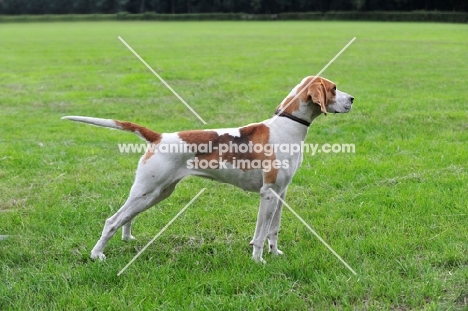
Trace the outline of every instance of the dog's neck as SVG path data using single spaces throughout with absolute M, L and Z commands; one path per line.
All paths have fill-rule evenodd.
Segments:
M 299 105 L 297 105 L 296 109 L 292 110 L 289 106 L 283 104 L 284 102 L 276 109 L 275 115 L 288 118 L 300 124 L 309 127 L 315 119 L 322 114 L 320 106 L 312 103 L 313 102 L 309 100 L 308 102 L 299 101 Z
M 286 116 L 281 116 L 279 113 L 281 108 L 281 104 L 277 109 L 277 110 L 274 116 L 270 119 L 265 121 L 272 131 L 276 132 L 279 137 L 284 136 L 288 137 L 288 142 L 292 144 L 291 137 L 297 142 L 304 142 L 306 138 L 308 132 L 309 126 L 304 124 L 303 122 L 299 122 L 293 118 L 290 118 Z M 300 105 L 304 107 L 296 110 L 291 113 L 295 118 L 300 119 L 306 122 L 310 125 L 315 119 L 322 114 L 321 110 L 319 105 L 314 104 L 310 103 L 311 104 Z
M 312 123 L 315 119 L 316 118 L 322 114 L 322 113 L 321 109 L 319 105 L 315 104 L 310 100 L 307 102 L 300 101 L 298 109 L 292 112 L 292 116 L 293 115 L 310 123 Z

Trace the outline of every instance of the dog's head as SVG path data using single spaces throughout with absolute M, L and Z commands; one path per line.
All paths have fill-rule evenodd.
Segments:
M 329 80 L 321 77 L 311 77 L 304 78 L 303 84 L 308 85 L 307 90 L 307 94 L 308 98 L 312 103 L 320 106 L 321 112 L 325 114 L 330 113 L 345 113 L 350 111 L 353 103 L 354 97 L 348 94 L 338 90 L 337 91 L 336 84 Z

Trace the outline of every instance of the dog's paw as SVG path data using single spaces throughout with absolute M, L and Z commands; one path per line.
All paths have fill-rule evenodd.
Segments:
M 271 248 L 270 253 L 274 255 L 279 256 L 284 254 L 281 250 L 277 249 L 275 250 L 272 249 Z
M 253 260 L 257 263 L 266 264 L 266 261 L 262 258 L 258 258 L 252 257 Z
M 92 260 L 97 260 L 102 261 L 106 260 L 106 256 L 101 252 L 91 252 L 91 256 L 90 256 Z
M 261 255 L 259 256 L 254 254 L 252 257 L 252 261 L 253 260 L 257 263 L 267 264 L 265 263 L 267 262 L 263 259 Z
M 276 242 L 274 243 L 270 243 L 269 248 L 269 253 L 273 254 L 274 255 L 283 255 L 283 252 L 277 248 L 277 246 Z
M 125 241 L 129 242 L 128 241 L 136 240 L 136 238 L 132 235 L 128 235 L 130 236 L 122 236 L 122 240 Z
M 253 241 L 251 241 L 249 245 L 253 247 L 252 259 L 256 262 L 259 263 L 266 264 L 266 262 L 262 257 L 263 252 L 263 248 L 260 246 L 255 246 Z

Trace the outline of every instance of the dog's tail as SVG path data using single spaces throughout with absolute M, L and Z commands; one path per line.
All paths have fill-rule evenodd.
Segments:
M 161 134 L 153 131 L 147 128 L 130 122 L 108 119 L 95 118 L 91 117 L 75 116 L 66 116 L 61 118 L 73 121 L 85 123 L 97 126 L 110 128 L 122 130 L 134 133 L 143 139 L 150 143 L 158 143 L 161 139 Z

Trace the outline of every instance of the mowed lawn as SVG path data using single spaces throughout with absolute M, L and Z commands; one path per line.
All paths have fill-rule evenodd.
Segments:
M 468 27 L 460 24 L 320 22 L 60 22 L 48 23 L 0 24 L 0 310 L 381 310 L 465 310 L 468 306 L 468 146 Z M 120 240 L 120 230 L 106 247 L 106 262 L 92 262 L 88 255 L 100 235 L 105 220 L 123 204 L 131 187 L 139 154 L 120 154 L 118 143 L 141 143 L 135 135 L 59 120 L 63 115 L 80 115 L 129 120 L 165 133 L 186 129 L 236 127 L 271 117 L 277 105 L 303 77 L 318 73 L 354 36 L 358 39 L 322 74 L 356 98 L 351 113 L 318 117 L 309 130 L 307 143 L 355 144 L 355 153 L 332 153 L 308 154 L 289 188 L 286 200 L 359 275 L 355 276 L 290 212 L 284 209 L 279 244 L 285 255 L 280 258 L 265 254 L 266 266 L 252 262 L 249 241 L 254 233 L 259 195 L 203 179 L 189 178 L 180 183 L 173 196 L 136 218 L 133 232 L 137 240 L 127 243 Z M 202 124 L 118 39 L 120 35 L 209 123 Z M 118 273 L 148 241 L 203 188 L 208 188 L 120 277 Z

